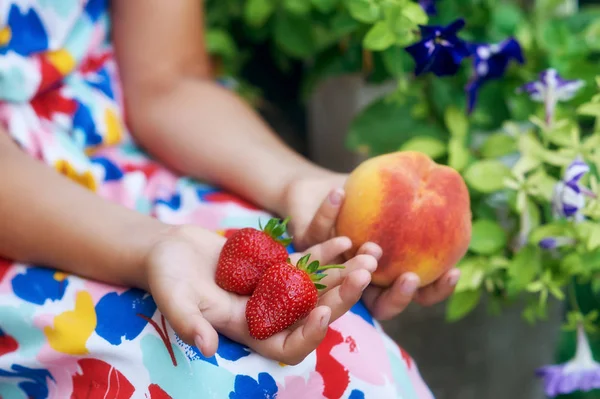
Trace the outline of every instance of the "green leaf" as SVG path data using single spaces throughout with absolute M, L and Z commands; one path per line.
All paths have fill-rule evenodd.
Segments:
M 361 22 L 368 23 L 373 23 L 378 20 L 381 16 L 381 10 L 380 6 L 371 0 L 347 0 L 347 6 L 349 11 L 353 18 Z
M 600 51 L 600 19 L 591 24 L 586 30 L 584 35 L 585 41 L 589 48 L 593 50 Z
M 323 13 L 329 13 L 333 11 L 339 3 L 339 0 L 312 0 L 312 3 L 313 7 L 317 9 Z
M 513 137 L 503 133 L 495 133 L 488 136 L 487 140 L 486 140 L 481 148 L 481 153 L 482 157 L 487 158 L 496 158 L 504 156 L 512 153 L 518 150 L 517 145 L 516 139 Z
M 388 48 L 381 53 L 383 63 L 385 67 L 389 74 L 393 77 L 400 77 L 404 76 L 404 72 L 406 68 L 405 64 L 404 51 L 402 47 L 396 45 Z
M 456 286 L 455 291 L 457 292 L 475 290 L 479 289 L 483 281 L 485 274 L 485 259 L 474 257 L 465 258 L 458 263 L 457 268 L 461 270 L 460 278 Z
M 275 41 L 280 48 L 291 57 L 300 58 L 307 58 L 312 55 L 315 47 L 315 41 L 312 30 L 312 20 L 304 17 L 283 13 L 279 13 L 275 21 L 274 32 Z
M 580 106 L 577 110 L 577 112 L 581 115 L 600 117 L 600 103 L 585 103 Z
M 225 58 L 234 58 L 238 53 L 236 45 L 233 39 L 226 31 L 219 29 L 210 29 L 207 30 L 205 39 L 207 44 L 207 49 L 210 54 L 220 55 Z
M 416 119 L 411 115 L 411 109 L 414 105 L 413 100 L 408 99 L 404 106 L 381 97 L 372 102 L 359 113 L 352 122 L 347 137 L 347 146 L 351 149 L 355 150 L 366 147 L 372 156 L 391 152 L 399 148 L 408 140 L 413 137 L 426 136 L 438 138 L 444 138 L 444 132 L 433 122 Z
M 464 178 L 469 186 L 478 191 L 484 193 L 490 193 L 504 189 L 504 179 L 510 175 L 510 169 L 500 161 L 489 159 L 476 162 L 470 165 L 464 174 Z
M 469 249 L 474 252 L 483 255 L 492 255 L 504 248 L 506 244 L 507 240 L 506 234 L 499 224 L 491 220 L 479 219 L 474 222 L 472 228 L 472 236 Z
M 449 298 L 447 309 L 446 316 L 447 321 L 456 321 L 462 318 L 475 309 L 479 301 L 481 294 L 481 290 L 470 290 L 466 291 L 456 292 Z
M 415 25 L 426 25 L 428 21 L 428 17 L 423 8 L 419 4 L 415 3 L 406 3 L 402 8 L 402 14 Z
M 315 283 L 315 288 L 316 286 L 317 290 L 321 290 L 326 288 L 326 286 L 322 284 L 318 283 Z
M 310 0 L 284 0 L 283 3 L 285 9 L 291 13 L 297 15 L 305 15 L 309 13 L 311 9 L 311 4 Z
M 367 33 L 364 38 L 363 43 L 364 47 L 370 50 L 377 51 L 381 51 L 386 49 L 390 47 L 395 41 L 395 37 L 393 33 L 389 28 L 388 24 L 384 21 L 380 21 L 375 24 Z
M 541 252 L 539 248 L 535 246 L 526 246 L 519 251 L 514 257 L 511 262 L 508 270 L 509 282 L 507 290 L 509 295 L 514 295 L 526 288 L 537 276 L 541 269 Z
M 462 171 L 467 165 L 471 157 L 471 153 L 464 143 L 464 138 L 452 137 L 449 141 L 448 146 L 448 150 L 449 156 L 448 165 L 458 171 Z
M 273 13 L 276 7 L 276 0 L 249 0 L 245 2 L 244 9 L 244 19 L 247 24 L 253 27 L 262 27 Z
M 415 137 L 409 140 L 403 145 L 398 149 L 401 151 L 416 151 L 421 152 L 427 155 L 433 159 L 438 158 L 446 154 L 446 144 L 441 140 L 431 137 L 427 137 Z
M 463 111 L 454 106 L 449 106 L 446 110 L 444 114 L 444 119 L 446 126 L 450 133 L 454 137 L 466 137 L 469 127 L 469 123 Z

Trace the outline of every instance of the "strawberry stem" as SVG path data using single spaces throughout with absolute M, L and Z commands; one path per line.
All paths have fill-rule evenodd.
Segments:
M 290 219 L 288 216 L 287 218 L 282 221 L 277 218 L 271 218 L 263 228 L 260 218 L 259 221 L 259 225 L 260 229 L 272 238 L 277 242 L 284 246 L 289 245 L 292 241 L 292 237 L 286 238 L 281 238 L 287 231 L 287 225 Z
M 329 269 L 342 269 L 346 267 L 343 265 L 336 264 L 320 266 L 319 261 L 313 261 L 307 265 L 309 259 L 312 254 L 306 254 L 298 260 L 296 267 L 301 270 L 307 273 L 312 281 L 315 283 L 315 287 L 319 290 L 326 288 L 324 284 L 317 283 L 328 275 L 322 272 Z

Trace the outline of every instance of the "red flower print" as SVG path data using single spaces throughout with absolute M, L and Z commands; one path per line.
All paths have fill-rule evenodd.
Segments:
M 73 386 L 73 392 L 70 399 L 101 399 L 105 398 L 118 399 L 127 399 L 131 398 L 135 391 L 134 387 L 122 373 L 104 361 L 97 359 L 86 358 L 77 361 L 81 371 L 72 376 Z
M 151 384 L 149 387 L 150 398 L 148 399 L 172 399 L 172 397 L 165 392 L 159 385 L 155 384 Z
M 342 334 L 335 330 L 329 328 L 325 338 L 316 350 L 316 371 L 320 373 L 324 382 L 324 390 L 323 394 L 326 398 L 333 399 L 341 398 L 349 383 L 349 377 L 348 370 L 333 357 L 330 353 L 333 347 L 345 341 L 344 340 Z
M 77 104 L 74 100 L 65 97 L 61 94 L 59 89 L 53 89 L 40 94 L 31 100 L 31 104 L 37 115 L 42 118 L 49 120 L 52 119 L 53 114 L 58 113 L 66 114 L 70 116 L 74 114 L 77 108 Z
M 408 353 L 403 348 L 398 345 L 398 347 L 401 353 L 402 358 L 405 362 L 407 366 L 408 369 L 411 369 L 412 365 L 412 359 Z
M 222 192 L 213 192 L 205 195 L 205 200 L 209 202 L 220 203 L 231 202 L 236 204 L 246 209 L 253 210 L 259 210 L 259 208 L 249 202 L 228 193 Z
M 7 334 L 1 329 L 0 330 L 0 356 L 9 353 L 16 351 L 18 348 L 18 342 L 11 336 Z
M 2 282 L 2 281 L 9 269 L 12 265 L 12 262 L 6 259 L 0 257 L 0 282 Z

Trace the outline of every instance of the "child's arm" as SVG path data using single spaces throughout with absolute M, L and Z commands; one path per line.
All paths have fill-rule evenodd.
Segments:
M 263 207 L 281 214 L 282 196 L 286 186 L 296 177 L 325 176 L 333 174 L 312 164 L 286 146 L 248 106 L 233 93 L 211 81 L 208 58 L 203 41 L 203 17 L 202 2 L 197 0 L 181 0 L 173 3 L 160 0 L 120 0 L 112 2 L 114 42 L 127 104 L 128 121 L 134 135 L 147 150 L 168 165 L 188 175 L 208 180 L 245 197 Z
M 64 177 L 23 153 L 11 140 L 8 134 L 0 126 L 0 218 L 2 227 L 0 231 L 0 255 L 13 260 L 56 267 L 62 270 L 97 280 L 147 289 L 142 264 L 147 253 L 157 239 L 168 230 L 167 226 L 156 220 L 107 201 Z
M 25 154 L 12 142 L 8 134 L 0 128 L 0 221 L 0 256 L 22 262 L 44 265 L 82 276 L 111 283 L 139 287 L 151 292 L 160 310 L 180 337 L 189 344 L 196 344 L 207 357 L 213 356 L 217 349 L 218 339 L 215 329 L 249 346 L 264 356 L 289 364 L 295 364 L 312 352 L 325 336 L 329 324 L 349 310 L 359 299 L 362 291 L 370 279 L 370 271 L 374 270 L 377 261 L 365 255 L 358 256 L 346 262 L 346 267 L 327 283 L 331 289 L 320 297 L 319 304 L 303 322 L 262 342 L 250 338 L 244 316 L 245 304 L 248 298 L 231 294 L 219 288 L 214 281 L 215 267 L 224 238 L 195 226 L 169 227 L 156 220 L 107 201 L 64 177 Z M 328 262 L 346 251 L 351 245 L 347 238 L 332 240 L 311 250 L 313 256 Z

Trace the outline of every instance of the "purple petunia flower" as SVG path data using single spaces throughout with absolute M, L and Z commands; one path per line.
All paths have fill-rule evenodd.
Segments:
M 437 14 L 436 1 L 437 0 L 419 0 L 419 3 L 423 9 L 428 15 L 433 16 Z
M 417 76 L 427 72 L 431 72 L 438 76 L 446 76 L 456 74 L 463 59 L 470 55 L 469 50 L 465 42 L 457 36 L 458 31 L 464 27 L 465 23 L 463 19 L 459 19 L 445 27 L 441 26 L 420 26 L 422 40 L 410 46 L 405 49 L 413 58 L 416 64 L 415 73 Z
M 536 375 L 544 380 L 544 386 L 546 395 L 551 398 L 559 395 L 572 393 L 578 391 L 586 392 L 591 390 L 600 388 L 600 364 L 593 359 L 593 355 L 586 335 L 583 326 L 579 325 L 577 329 L 577 347 L 575 355 L 572 359 L 563 364 L 546 366 L 541 368 L 536 371 Z
M 515 38 L 510 38 L 498 44 L 475 44 L 470 46 L 473 57 L 473 75 L 469 83 L 467 84 L 466 89 L 468 100 L 468 112 L 472 112 L 476 102 L 478 90 L 485 82 L 502 77 L 506 71 L 511 60 L 515 60 L 520 64 L 525 63 L 521 46 Z
M 549 69 L 540 73 L 538 81 L 529 82 L 518 89 L 518 92 L 527 92 L 534 101 L 545 103 L 546 123 L 550 124 L 558 101 L 567 101 L 574 97 L 577 92 L 584 86 L 585 82 L 581 80 L 566 80 L 561 77 L 555 69 Z
M 590 170 L 589 166 L 578 156 L 566 169 L 563 179 L 555 184 L 552 202 L 552 206 L 555 217 L 564 217 L 569 218 L 573 217 L 576 221 L 580 221 L 584 218 L 580 211 L 585 207 L 585 197 L 596 197 L 591 191 L 579 183 L 580 179 Z
M 573 245 L 575 243 L 575 239 L 568 237 L 557 236 L 555 237 L 547 237 L 541 240 L 540 240 L 538 244 L 540 248 L 547 250 L 552 250 L 560 247 L 569 246 Z

